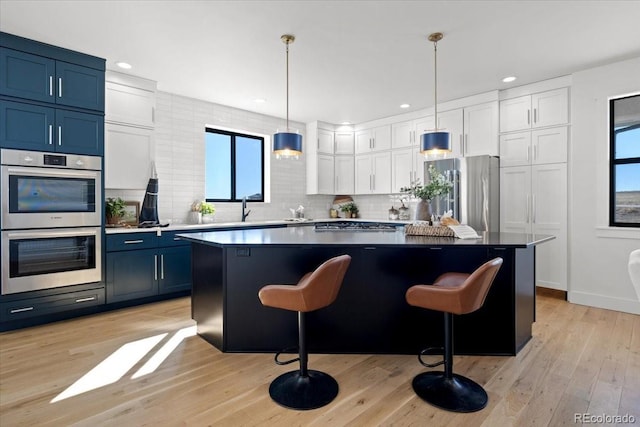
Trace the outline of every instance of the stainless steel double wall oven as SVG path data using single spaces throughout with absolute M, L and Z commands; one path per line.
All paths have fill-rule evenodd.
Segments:
M 101 157 L 0 149 L 1 213 L 0 222 L 2 255 L 1 260 L 2 274 L 1 291 L 2 295 L 101 281 L 102 272 L 101 262 L 102 186 L 101 178 L 102 162 Z

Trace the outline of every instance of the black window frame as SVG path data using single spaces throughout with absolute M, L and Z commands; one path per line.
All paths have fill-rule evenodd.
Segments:
M 264 137 L 237 132 L 230 131 L 206 127 L 204 132 L 231 136 L 230 158 L 231 167 L 230 169 L 231 195 L 229 199 L 216 199 L 204 197 L 207 202 L 242 202 L 242 199 L 237 197 L 236 190 L 236 149 L 236 138 L 239 137 L 259 140 L 261 149 L 260 151 L 261 171 L 261 199 L 250 198 L 245 199 L 248 202 L 264 202 L 265 194 L 265 144 Z
M 616 159 L 616 136 L 618 133 L 632 129 L 640 128 L 640 124 L 627 127 L 621 130 L 615 130 L 615 101 L 636 97 L 640 97 L 640 94 L 632 94 L 634 95 L 623 96 L 615 98 L 609 99 L 609 151 L 610 155 L 609 162 L 609 226 L 614 227 L 627 227 L 640 228 L 640 223 L 632 222 L 621 222 L 615 220 L 616 200 L 616 166 L 627 164 L 640 164 L 640 157 L 636 157 L 621 159 Z

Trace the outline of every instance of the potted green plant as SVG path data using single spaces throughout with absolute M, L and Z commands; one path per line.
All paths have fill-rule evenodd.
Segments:
M 214 204 L 206 202 L 207 201 L 202 201 L 199 206 L 200 206 L 200 212 L 202 215 L 202 222 L 205 223 L 210 223 L 214 222 L 215 207 Z
M 119 197 L 115 198 L 107 198 L 105 204 L 105 211 L 107 224 L 118 224 L 121 220 L 125 213 L 125 203 L 123 199 Z
M 358 215 L 359 210 L 357 206 L 354 202 L 349 202 L 340 206 L 340 211 L 345 212 L 346 218 L 357 218 L 357 213 Z
M 411 195 L 415 198 L 419 199 L 418 205 L 416 206 L 415 219 L 429 221 L 432 216 L 430 202 L 436 197 L 445 194 L 447 194 L 452 187 L 452 183 L 446 180 L 447 179 L 432 166 L 434 165 L 429 165 L 428 171 L 430 179 L 429 183 L 425 185 L 420 184 L 419 180 L 412 182 L 410 187 L 404 187 L 400 189 L 400 191 Z

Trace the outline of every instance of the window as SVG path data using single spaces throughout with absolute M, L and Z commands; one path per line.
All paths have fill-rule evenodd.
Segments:
M 247 201 L 264 201 L 264 138 L 256 136 L 207 128 L 205 139 L 205 199 L 212 202 L 239 201 L 246 197 Z
M 640 227 L 640 94 L 610 100 L 610 151 L 611 155 L 610 162 L 610 226 Z

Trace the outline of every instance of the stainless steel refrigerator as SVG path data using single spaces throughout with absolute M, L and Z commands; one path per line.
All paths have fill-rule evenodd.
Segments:
M 437 171 L 443 174 L 453 185 L 451 191 L 446 195 L 441 196 L 432 201 L 433 214 L 440 215 L 449 210 L 453 210 L 453 216 L 463 224 L 467 224 L 479 232 L 484 231 L 493 231 L 498 232 L 500 228 L 499 215 L 499 205 L 500 201 L 499 192 L 499 158 L 491 156 L 476 156 L 459 158 L 425 161 L 424 166 L 424 180 L 425 184 L 430 182 L 430 177 L 428 171 L 429 165 L 433 165 Z

